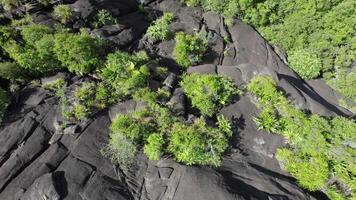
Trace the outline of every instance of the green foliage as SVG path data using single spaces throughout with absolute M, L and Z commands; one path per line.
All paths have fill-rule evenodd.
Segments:
M 211 128 L 206 126 L 205 120 L 201 118 L 197 120 L 193 124 L 189 126 L 181 123 L 175 123 L 172 128 L 170 135 L 170 140 L 168 148 L 168 151 L 172 153 L 175 157 L 177 161 L 182 162 L 188 165 L 200 164 L 201 165 L 207 165 L 220 166 L 220 158 L 228 146 L 228 137 L 222 132 L 217 129 Z
M 91 72 L 94 70 L 102 63 L 101 58 L 101 49 L 103 46 L 103 42 L 96 38 L 90 37 L 87 33 L 75 34 L 63 33 L 59 33 L 54 36 L 54 52 L 60 62 L 70 70 L 68 71 L 81 75 L 86 74 Z
M 232 126 L 230 121 L 226 119 L 223 115 L 219 115 L 217 118 L 217 123 L 218 129 L 228 137 L 231 137 L 233 133 L 232 130 Z
M 30 14 L 26 14 L 23 18 L 17 19 L 12 19 L 11 24 L 12 27 L 20 27 L 30 25 L 33 21 L 32 16 Z
M 86 118 L 84 117 L 87 117 L 89 110 L 85 105 L 79 104 L 75 104 L 73 109 L 74 109 L 71 114 L 72 114 L 73 117 L 77 120 L 82 120 Z
M 153 24 L 149 26 L 149 27 L 147 30 L 147 36 L 154 41 L 160 41 L 168 39 L 171 34 L 171 33 L 169 29 L 169 25 L 174 19 L 174 14 L 172 13 L 164 13 L 164 15 L 160 18 L 153 22 Z
M 28 45 L 35 46 L 36 42 L 38 41 L 46 35 L 48 34 L 52 34 L 53 32 L 54 31 L 47 26 L 39 24 L 31 24 L 31 25 L 23 27 L 23 28 L 21 31 L 21 35 Z
M 119 132 L 112 132 L 110 135 L 109 144 L 104 148 L 101 151 L 103 155 L 109 158 L 114 162 L 117 163 L 124 172 L 127 172 L 129 168 L 132 164 L 137 151 L 136 145 Z
M 43 84 L 43 88 L 48 90 L 57 91 L 61 89 L 66 86 L 66 81 L 62 78 L 60 78 L 54 81 L 49 83 Z
M 323 159 L 314 158 L 306 159 L 301 158 L 299 155 L 286 149 L 277 149 L 277 158 L 282 161 L 285 169 L 295 177 L 297 178 L 299 184 L 303 187 L 311 191 L 315 191 L 320 189 L 324 187 L 328 178 L 328 163 Z
M 115 18 L 113 17 L 109 11 L 102 9 L 103 10 L 99 10 L 95 17 L 93 22 L 93 26 L 96 28 L 99 28 L 105 25 L 109 25 L 116 24 L 117 22 Z
M 147 80 L 150 74 L 149 70 L 145 65 L 148 61 L 147 55 L 143 53 L 139 53 L 134 55 L 131 55 L 125 52 L 117 52 L 108 55 L 105 67 L 101 70 L 100 74 L 102 79 L 112 86 L 115 92 L 120 96 L 127 96 L 132 94 L 140 88 L 147 86 Z
M 20 4 L 20 0 L 0 0 L 0 4 L 4 7 L 4 9 L 8 11 L 10 10 L 14 7 L 19 5 Z
M 270 106 L 266 106 L 262 111 L 259 116 L 260 117 L 255 118 L 254 120 L 259 129 L 265 130 L 266 131 L 270 133 L 275 133 L 279 130 L 281 125 L 280 124 L 279 119 L 277 115 L 277 113 L 274 108 Z
M 176 44 L 174 49 L 173 56 L 176 62 L 181 66 L 185 68 L 187 68 L 190 66 L 197 64 L 202 61 L 203 55 L 206 51 L 208 47 L 208 43 L 207 40 L 202 38 L 198 35 L 185 34 L 185 33 L 180 32 L 176 34 L 175 38 L 175 42 Z
M 331 80 L 328 81 L 330 85 L 341 92 L 341 93 L 350 98 L 355 102 L 356 102 L 356 86 L 355 88 L 356 82 L 356 69 L 352 70 L 353 71 L 348 72 L 344 69 L 339 69 L 341 70 L 336 71 L 335 75 L 335 79 Z
M 0 77 L 13 81 L 21 81 L 25 79 L 26 79 L 26 73 L 24 73 L 24 71 L 18 64 L 11 62 L 1 62 L 0 65 Z
M 86 119 L 93 111 L 104 108 L 115 101 L 114 96 L 112 96 L 111 92 L 109 87 L 105 87 L 104 83 L 86 82 L 82 83 L 80 86 L 76 87 L 74 91 L 66 91 L 66 84 L 63 79 L 59 79 L 54 82 L 44 86 L 45 89 L 49 89 L 55 91 L 61 102 L 62 114 L 65 120 L 71 122 Z
M 57 19 L 63 24 L 64 24 L 68 23 L 71 19 L 73 15 L 73 13 L 71 9 L 68 5 L 62 5 L 62 4 L 54 7 L 53 16 Z
M 290 67 L 298 74 L 304 79 L 310 79 L 317 78 L 320 74 L 321 68 L 322 70 L 322 65 L 320 61 L 316 55 L 308 52 L 304 50 L 298 50 L 290 52 L 288 59 Z
M 163 147 L 164 141 L 162 135 L 155 133 L 153 134 L 151 134 L 147 139 L 147 143 L 144 147 L 144 152 L 150 160 L 159 160 L 161 155 L 163 151 Z
M 79 103 L 89 108 L 94 105 L 96 90 L 95 91 L 96 85 L 94 82 L 87 82 L 85 83 L 84 83 L 74 91 L 74 96 Z
M 27 26 L 24 26 L 21 32 L 21 35 L 24 41 L 25 42 L 16 42 L 14 37 L 16 37 L 16 33 L 12 30 L 7 29 L 8 32 L 4 31 L 3 34 L 2 46 L 4 50 L 8 53 L 9 57 L 16 61 L 21 67 L 25 69 L 30 73 L 36 75 L 48 74 L 58 69 L 59 63 L 54 55 L 52 50 L 53 46 L 52 30 L 47 27 L 43 25 L 36 24 L 32 24 Z
M 10 102 L 6 93 L 6 91 L 0 88 L 0 121 L 1 123 L 4 114 Z
M 113 122 L 111 126 L 111 130 L 115 133 L 119 133 L 123 135 L 131 141 L 137 143 L 142 143 L 144 138 L 151 134 L 154 129 L 153 125 L 151 123 L 132 117 L 134 116 L 118 115 Z
M 207 74 L 202 74 L 192 73 L 194 74 L 185 75 L 181 81 L 181 85 L 186 95 L 191 99 L 192 105 L 200 110 L 203 115 L 211 116 L 222 106 L 229 104 L 232 99 L 233 95 L 239 94 L 239 90 L 235 87 L 233 81 L 223 76 Z
M 322 190 L 326 190 L 331 197 L 339 198 L 346 195 L 333 184 L 327 184 L 330 178 L 336 179 L 338 184 L 345 185 L 346 189 L 352 190 L 352 195 L 344 199 L 355 198 L 356 180 L 356 174 L 354 158 L 356 151 L 352 146 L 356 140 L 356 123 L 354 120 L 338 117 L 328 119 L 315 115 L 308 115 L 301 111 L 295 108 L 291 104 L 283 94 L 277 90 L 276 85 L 272 78 L 265 76 L 258 76 L 253 79 L 247 87 L 252 94 L 256 95 L 263 110 L 255 122 L 266 131 L 277 133 L 285 136 L 289 144 L 288 147 L 277 150 L 277 156 L 284 168 L 295 177 L 301 186 L 311 191 Z
M 356 60 L 356 43 L 354 35 L 356 24 L 355 18 L 356 4 L 355 0 L 302 0 L 296 1 L 274 0 L 182 0 L 191 6 L 201 6 L 207 10 L 212 10 L 221 13 L 226 17 L 225 22 L 232 26 L 233 18 L 239 18 L 248 23 L 254 25 L 257 30 L 269 41 L 281 47 L 290 55 L 291 63 L 291 67 L 303 78 L 315 78 L 321 75 L 325 76 L 329 72 L 334 73 L 337 67 L 346 68 L 350 66 Z M 313 63 L 313 66 L 304 60 L 305 57 Z M 312 52 L 311 56 L 299 51 Z M 343 94 L 346 90 L 340 90 Z M 336 85 L 335 88 L 340 88 Z
M 158 160 L 163 153 L 172 153 L 177 161 L 190 165 L 197 164 L 218 166 L 220 163 L 220 158 L 228 146 L 228 139 L 232 136 L 231 123 L 227 119 L 222 116 L 218 116 L 216 125 L 217 127 L 208 126 L 203 118 L 198 119 L 192 124 L 183 123 L 180 118 L 173 116 L 169 109 L 159 103 L 158 99 L 161 98 L 162 93 L 150 91 L 148 88 L 143 88 L 135 92 L 133 96 L 135 100 L 143 102 L 145 106 L 139 110 L 124 115 L 119 114 L 111 124 L 112 137 L 117 137 L 118 134 L 131 144 L 135 144 L 137 149 L 143 147 L 144 152 L 149 159 L 154 160 Z M 112 147 L 108 145 L 108 149 L 120 147 Z

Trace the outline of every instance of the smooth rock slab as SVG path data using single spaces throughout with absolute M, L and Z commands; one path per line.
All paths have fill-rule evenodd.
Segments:
M 44 175 L 37 179 L 35 181 L 31 186 L 25 193 L 21 200 L 59 200 L 60 196 L 56 190 L 55 185 L 55 183 L 52 174 L 49 173 Z

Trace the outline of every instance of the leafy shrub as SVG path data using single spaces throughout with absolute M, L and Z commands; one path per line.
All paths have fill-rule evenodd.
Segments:
M 0 0 L 0 4 L 4 7 L 4 9 L 8 11 L 12 9 L 12 7 L 17 6 L 21 3 L 20 2 L 19 0 Z
M 24 42 L 16 42 L 17 37 L 15 32 L 11 30 L 7 29 L 3 29 L 2 36 L 2 46 L 4 50 L 8 53 L 9 57 L 16 61 L 21 67 L 25 69 L 30 73 L 36 75 L 48 74 L 58 69 L 59 63 L 53 55 L 52 49 L 53 47 L 53 39 L 51 39 L 51 35 L 52 31 L 47 27 L 43 25 L 34 24 L 23 27 L 21 34 Z
M 173 54 L 173 56 L 176 62 L 181 66 L 185 68 L 187 68 L 190 66 L 197 64 L 202 61 L 203 55 L 206 51 L 208 46 L 208 42 L 204 39 L 201 38 L 197 35 L 186 34 L 184 33 L 180 32 L 176 34 L 175 39 L 175 46 Z
M 126 96 L 132 94 L 140 88 L 147 86 L 147 80 L 150 74 L 148 69 L 145 64 L 148 62 L 148 57 L 142 54 L 131 55 L 127 53 L 123 52 L 117 52 L 108 55 L 105 67 L 101 70 L 100 74 L 102 79 L 112 86 L 112 87 L 118 94 L 122 96 Z
M 21 68 L 18 64 L 11 62 L 1 62 L 0 65 L 0 77 L 13 81 L 22 80 L 26 79 L 26 72 L 23 71 L 25 70 Z
M 118 132 L 112 132 L 110 135 L 109 144 L 104 148 L 101 151 L 103 155 L 109 158 L 116 163 L 119 164 L 120 168 L 125 172 L 127 172 L 129 168 L 132 164 L 137 151 L 136 145 L 126 138 L 125 136 Z
M 276 85 L 272 78 L 265 76 L 256 76 L 250 83 L 247 88 L 253 94 L 257 96 L 262 110 L 261 114 L 256 121 L 263 129 L 277 133 L 285 136 L 289 144 L 287 148 L 282 148 L 277 151 L 277 156 L 284 168 L 295 177 L 300 185 L 308 190 L 313 191 L 325 189 L 329 192 L 330 197 L 339 196 L 348 196 L 352 199 L 356 194 L 353 191 L 351 196 L 329 184 L 330 178 L 337 180 L 337 184 L 345 185 L 346 190 L 355 191 L 356 187 L 355 182 L 355 166 L 352 160 L 356 150 L 346 144 L 350 144 L 356 141 L 356 123 L 354 120 L 341 117 L 329 118 L 329 119 L 314 115 L 308 115 L 292 106 L 283 94 L 277 90 Z
M 321 63 L 317 56 L 304 50 L 297 50 L 290 53 L 288 59 L 290 67 L 299 75 L 304 79 L 310 79 L 317 78 L 320 74 L 322 67 Z
M 53 32 L 53 30 L 47 26 L 40 24 L 31 24 L 31 25 L 23 27 L 22 31 L 21 29 L 21 34 L 23 38 L 26 42 L 26 44 L 33 46 L 35 46 L 36 42 L 38 41 L 46 35 L 48 34 L 52 34 Z
M 168 39 L 171 33 L 169 29 L 169 24 L 173 21 L 174 17 L 173 13 L 164 13 L 164 15 L 160 18 L 153 22 L 153 24 L 149 26 L 149 27 L 147 30 L 147 36 L 154 41 L 159 41 Z
M 117 100 L 116 96 L 112 92 L 112 91 L 111 87 L 106 84 L 102 82 L 98 84 L 97 83 L 96 90 L 95 98 L 96 106 L 101 109 L 102 109 L 113 103 L 115 103 Z
M 57 91 L 61 89 L 66 86 L 66 81 L 62 78 L 60 78 L 54 81 L 49 83 L 43 84 L 43 88 L 49 90 Z
M 88 34 L 83 33 L 78 35 L 77 34 L 61 33 L 57 33 L 54 38 L 54 51 L 59 61 L 61 61 L 62 65 L 66 66 L 69 70 L 71 72 L 81 75 L 89 73 L 98 67 L 101 63 L 101 48 L 103 47 L 103 43 L 98 39 L 90 37 Z
M 68 23 L 71 19 L 73 14 L 71 8 L 67 5 L 58 5 L 54 7 L 53 16 L 57 19 L 62 23 L 64 24 Z
M 11 22 L 11 26 L 14 27 L 21 27 L 30 25 L 32 22 L 33 24 L 33 20 L 31 15 L 30 14 L 26 14 L 25 16 L 19 19 L 12 19 Z
M 96 84 L 92 82 L 88 82 L 84 83 L 74 91 L 74 96 L 75 98 L 78 102 L 86 107 L 90 108 L 91 107 L 95 104 L 95 96 L 96 92 L 95 87 L 96 89 Z
M 225 77 L 217 75 L 210 75 L 193 73 L 188 75 L 184 76 L 182 82 L 181 80 L 181 85 L 186 95 L 191 99 L 192 105 L 200 110 L 203 115 L 212 116 L 220 107 L 228 104 L 231 100 L 234 95 L 239 94 L 239 90 L 235 87 L 233 82 L 229 79 Z
M 99 28 L 105 25 L 107 25 L 116 24 L 117 22 L 115 18 L 113 17 L 109 11 L 102 9 L 103 10 L 99 10 L 94 19 L 94 20 L 93 24 L 95 28 Z
M 151 160 L 159 160 L 161 155 L 163 151 L 163 147 L 164 141 L 162 135 L 155 133 L 153 134 L 151 134 L 147 139 L 147 143 L 144 147 L 144 152 L 147 157 Z
M 276 84 L 272 77 L 268 76 L 255 76 L 250 82 L 247 87 L 248 90 L 253 94 L 259 98 L 260 103 L 265 104 L 263 105 L 267 104 L 272 103 L 272 105 L 280 100 L 280 95 L 276 88 Z
M 207 165 L 220 166 L 220 157 L 228 146 L 228 137 L 222 132 L 217 129 L 207 127 L 205 122 L 202 118 L 197 120 L 193 124 L 189 126 L 181 123 L 175 123 L 172 128 L 170 135 L 169 134 L 170 139 L 168 149 L 168 151 L 172 153 L 177 161 L 182 162 L 188 165 L 200 164 L 201 165 Z
M 1 123 L 2 119 L 7 107 L 9 104 L 10 103 L 7 95 L 5 90 L 4 90 L 0 88 L 0 121 Z
M 255 118 L 254 120 L 259 129 L 265 130 L 266 131 L 270 133 L 275 133 L 279 131 L 280 127 L 281 126 L 276 112 L 274 108 L 270 106 L 267 106 L 267 107 L 263 109 L 259 116 L 260 117 Z
M 348 72 L 344 69 L 340 69 L 334 74 L 336 75 L 335 79 L 329 81 L 329 85 L 336 89 L 346 96 L 350 98 L 355 102 L 356 102 L 356 89 L 355 84 L 356 86 L 356 70 L 355 70 Z
M 303 159 L 294 153 L 286 149 L 278 149 L 277 152 L 277 158 L 283 161 L 284 168 L 289 172 L 295 177 L 297 178 L 299 184 L 310 191 L 315 191 L 320 189 L 324 187 L 328 178 L 328 168 L 327 161 L 319 158 L 313 157 L 309 159 Z
M 111 126 L 111 130 L 115 133 L 119 133 L 123 135 L 131 141 L 136 143 L 137 144 L 141 144 L 144 140 L 146 138 L 152 133 L 155 131 L 154 126 L 149 122 L 145 122 L 137 118 L 130 116 L 122 115 L 118 115 L 114 120 Z
M 232 131 L 232 126 L 230 121 L 226 119 L 223 115 L 219 115 L 217 118 L 217 125 L 220 131 L 226 135 L 226 136 L 231 137 L 233 132 Z
M 85 119 L 85 116 L 86 118 L 89 112 L 89 108 L 82 104 L 74 104 L 74 106 L 73 110 L 71 114 L 73 118 L 77 120 L 81 120 Z

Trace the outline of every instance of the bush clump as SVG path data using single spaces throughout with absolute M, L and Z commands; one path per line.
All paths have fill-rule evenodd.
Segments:
M 192 73 L 194 74 L 185 75 L 181 81 L 181 85 L 185 93 L 191 101 L 193 106 L 199 109 L 201 113 L 208 116 L 212 116 L 220 107 L 226 105 L 231 102 L 233 96 L 240 93 L 238 89 L 235 86 L 231 79 L 220 75 L 202 74 Z
M 54 36 L 54 52 L 58 59 L 62 64 L 63 66 L 67 67 L 69 71 L 75 73 L 79 75 L 83 75 L 91 72 L 97 68 L 102 62 L 101 58 L 103 43 L 102 41 L 96 38 L 91 37 L 86 33 L 77 34 L 63 33 L 59 33 Z
M 108 25 L 116 24 L 117 22 L 115 18 L 113 17 L 109 11 L 102 9 L 101 11 L 100 9 L 94 18 L 93 25 L 95 28 L 99 28 L 103 26 Z
M 223 132 L 213 128 L 208 127 L 203 119 L 198 119 L 191 125 L 187 125 L 180 123 L 175 123 L 172 128 L 170 135 L 170 140 L 169 144 L 168 149 L 175 157 L 177 161 L 182 162 L 188 165 L 198 164 L 203 165 L 207 165 L 220 166 L 220 158 L 228 146 L 228 138 L 232 135 L 227 135 Z
M 54 45 L 52 35 L 52 30 L 44 25 L 36 24 L 32 24 L 27 26 L 24 26 L 21 32 L 21 35 L 24 42 L 18 42 L 13 38 L 5 33 L 4 32 L 4 36 L 2 48 L 8 53 L 9 57 L 16 61 L 21 67 L 27 70 L 30 74 L 35 75 L 41 75 L 48 74 L 58 69 L 60 65 L 54 54 L 52 50 Z M 16 32 L 11 34 L 16 36 Z
M 175 39 L 175 46 L 173 54 L 173 56 L 176 62 L 181 66 L 185 68 L 187 68 L 190 66 L 197 64 L 202 61 L 203 57 L 203 54 L 207 51 L 208 45 L 207 39 L 203 39 L 198 35 L 187 34 L 180 32 L 176 34 Z
M 147 31 L 147 36 L 152 40 L 155 42 L 156 41 L 163 41 L 169 38 L 169 37 L 171 33 L 169 29 L 169 25 L 174 19 L 174 14 L 172 13 L 164 13 L 164 15 L 160 18 L 153 22 L 153 24 L 149 26 L 148 30 Z
M 147 139 L 147 143 L 144 147 L 144 152 L 150 160 L 159 160 L 163 151 L 163 147 L 164 141 L 162 135 L 157 133 L 153 133 L 155 134 L 151 134 Z
M 8 11 L 10 10 L 14 7 L 19 5 L 20 4 L 20 0 L 0 0 L 0 4 L 4 7 L 4 9 Z
M 254 95 L 258 97 L 259 106 L 263 109 L 256 122 L 261 129 L 283 135 L 287 140 L 288 146 L 277 151 L 277 158 L 285 169 L 295 177 L 301 186 L 311 191 L 322 190 L 328 191 L 333 196 L 343 196 L 347 199 L 355 197 L 356 186 L 355 184 L 355 163 L 352 161 L 355 154 L 355 150 L 352 146 L 344 144 L 350 144 L 356 142 L 356 121 L 342 117 L 326 118 L 315 115 L 309 115 L 295 108 L 282 93 L 276 88 L 276 84 L 272 78 L 268 76 L 257 76 L 251 80 L 247 88 Z M 351 194 L 347 194 L 343 191 L 334 187 L 340 184 L 345 185 L 346 190 L 352 191 Z M 328 184 L 331 180 L 335 180 L 332 184 Z
M 298 51 L 293 51 L 289 54 L 288 58 L 289 66 L 300 76 L 304 79 L 308 79 L 307 80 L 316 78 L 319 76 L 322 69 L 322 64 L 318 58 L 316 54 L 313 54 L 308 52 L 304 50 L 296 50 Z
M 26 73 L 23 68 L 20 67 L 17 63 L 11 62 L 1 62 L 0 65 L 0 77 L 12 81 L 21 81 L 27 78 Z
M 149 68 L 145 65 L 148 61 L 147 55 L 143 52 L 132 55 L 125 52 L 117 52 L 108 55 L 105 67 L 100 71 L 101 78 L 109 84 L 114 90 L 118 96 L 124 97 L 132 94 L 139 89 L 147 85 L 147 80 L 150 75 Z
M 65 5 L 61 4 L 54 7 L 53 16 L 63 24 L 64 24 L 68 23 L 71 19 L 73 15 L 73 13 L 69 5 Z

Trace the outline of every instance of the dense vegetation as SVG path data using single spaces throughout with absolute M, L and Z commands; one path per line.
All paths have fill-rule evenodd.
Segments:
M 331 85 L 336 88 L 348 97 L 355 98 L 354 87 L 346 87 L 346 85 L 351 85 L 351 80 L 344 84 L 344 76 L 339 76 L 340 71 L 344 70 L 350 67 L 355 60 L 356 52 L 356 39 L 355 35 L 356 22 L 355 17 L 356 13 L 356 1 L 352 0 L 305 0 L 295 1 L 273 0 L 184 0 L 188 5 L 193 6 L 201 5 L 207 10 L 212 10 L 222 13 L 227 19 L 227 23 L 231 24 L 233 18 L 237 17 L 255 26 L 261 34 L 271 42 L 283 48 L 290 56 L 290 65 L 301 77 L 309 79 L 318 77 L 319 73 L 326 79 L 335 79 Z M 303 65 L 305 57 L 312 60 L 312 64 Z M 348 75 L 350 79 L 355 80 L 355 71 Z M 311 68 L 304 71 L 307 66 Z
M 287 138 L 288 146 L 277 151 L 277 156 L 284 168 L 296 178 L 301 186 L 311 191 L 320 190 L 324 190 L 333 199 L 350 199 L 355 198 L 356 192 L 356 167 L 354 157 L 356 153 L 355 149 L 353 145 L 356 140 L 356 121 L 340 117 L 326 118 L 315 115 L 309 115 L 295 108 L 280 91 L 276 88 L 276 84 L 272 78 L 267 76 L 257 76 L 252 80 L 248 86 L 248 90 L 257 97 L 259 101 L 259 105 L 262 109 L 261 115 L 256 119 L 258 127 L 269 132 L 281 134 Z
M 169 108 L 159 103 L 161 98 L 164 93 L 155 92 L 151 91 L 147 88 L 139 90 L 135 93 L 134 98 L 137 101 L 141 101 L 145 102 L 146 106 L 139 110 L 129 114 L 122 115 L 118 115 L 111 125 L 112 132 L 110 136 L 110 141 L 108 147 L 103 150 L 104 154 L 109 156 L 115 161 L 125 168 L 129 166 L 133 160 L 135 154 L 142 145 L 146 156 L 153 160 L 158 160 L 164 153 L 171 153 L 177 161 L 190 165 L 198 164 L 218 166 L 220 163 L 220 158 L 228 146 L 228 140 L 232 134 L 230 122 L 224 118 L 220 116 L 217 121 L 216 127 L 208 126 L 203 117 L 197 119 L 191 124 L 184 121 L 181 117 L 173 115 Z M 129 148 L 131 151 L 127 154 L 121 154 L 127 150 L 122 147 Z

